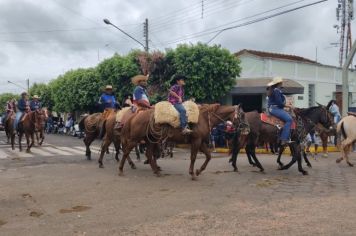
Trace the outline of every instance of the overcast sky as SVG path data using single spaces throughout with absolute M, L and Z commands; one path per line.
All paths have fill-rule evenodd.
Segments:
M 31 84 L 35 82 L 47 82 L 70 69 L 91 67 L 96 65 L 105 58 L 112 56 L 116 52 L 124 54 L 135 48 L 143 48 L 138 44 L 111 26 L 103 24 L 103 18 L 107 18 L 137 39 L 143 42 L 143 23 L 146 17 L 149 21 L 149 29 L 150 46 L 152 50 L 158 49 L 173 48 L 180 43 L 208 42 L 215 35 L 205 33 L 218 29 L 223 29 L 222 25 L 232 26 L 264 16 L 316 1 L 310 0 L 299 1 L 295 0 L 204 0 L 202 5 L 201 0 L 76 0 L 0 0 L 0 92 L 21 92 L 22 89 L 6 82 L 10 80 L 26 88 L 25 80 L 29 78 Z M 236 52 L 242 49 L 252 49 L 280 53 L 293 54 L 315 60 L 317 46 L 319 62 L 332 65 L 338 65 L 338 48 L 330 47 L 330 43 L 338 42 L 339 36 L 333 26 L 338 23 L 335 16 L 335 9 L 337 5 L 337 0 L 329 1 L 247 26 L 241 27 L 224 32 L 214 39 L 210 44 L 219 44 L 232 52 Z M 258 16 L 245 18 L 288 4 L 292 5 Z

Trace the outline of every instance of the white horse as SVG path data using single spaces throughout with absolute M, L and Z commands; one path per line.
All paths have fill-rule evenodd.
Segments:
M 338 142 L 338 146 L 341 151 L 342 157 L 338 158 L 335 162 L 339 163 L 345 158 L 347 163 L 350 167 L 354 165 L 349 161 L 349 157 L 348 156 L 351 150 L 352 146 L 356 141 L 356 117 L 352 115 L 350 115 L 345 117 L 338 123 L 337 128 Z

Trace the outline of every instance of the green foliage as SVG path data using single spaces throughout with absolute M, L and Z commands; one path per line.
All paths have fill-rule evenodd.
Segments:
M 196 45 L 186 45 L 186 44 L 178 46 L 175 50 L 171 50 L 167 52 L 167 60 L 171 62 L 174 69 L 174 73 L 182 74 L 188 77 L 185 91 L 187 97 L 194 97 L 199 101 L 212 102 L 219 100 L 224 96 L 232 89 L 241 70 L 238 59 L 226 49 L 223 49 L 219 46 L 208 46 L 208 45 L 200 43 Z
M 21 96 L 10 93 L 2 93 L 4 94 L 0 94 L 0 113 L 3 113 L 5 110 L 6 105 L 7 101 L 12 100 L 10 99 L 15 98 L 17 101 L 20 97 Z
M 121 56 L 116 54 L 111 58 L 107 59 L 102 62 L 97 66 L 97 70 L 100 80 L 104 84 L 109 84 L 113 86 L 115 94 L 118 97 L 119 101 L 123 98 L 125 94 L 133 92 L 133 86 L 131 82 L 131 78 L 136 75 L 141 73 L 138 65 L 135 60 L 136 51 L 125 56 Z
M 202 102 L 212 102 L 219 100 L 229 92 L 235 83 L 235 79 L 239 74 L 241 70 L 238 59 L 226 49 L 223 49 L 219 46 L 210 46 L 200 43 L 196 45 L 180 45 L 175 49 L 168 50 L 165 54 L 159 51 L 155 51 L 149 54 L 139 50 L 135 50 L 124 56 L 116 54 L 112 57 L 104 60 L 95 68 L 71 70 L 53 80 L 49 84 L 35 83 L 30 89 L 30 95 L 39 95 L 44 106 L 51 108 L 55 111 L 60 112 L 87 111 L 93 111 L 102 92 L 105 86 L 109 84 L 113 86 L 115 94 L 120 102 L 124 95 L 132 93 L 134 87 L 131 82 L 131 78 L 138 74 L 150 74 L 148 90 L 151 102 L 155 103 L 166 99 L 167 95 L 167 90 L 170 86 L 171 78 L 174 74 L 183 74 L 188 78 L 185 89 L 187 97 L 193 97 Z M 0 105 L 2 110 L 4 104 L 12 95 L 0 95 Z
M 42 104 L 43 107 L 47 107 L 50 111 L 51 110 L 54 104 L 51 94 L 51 91 L 50 86 L 44 83 L 34 83 L 30 88 L 30 93 L 31 97 L 34 95 L 38 95 Z

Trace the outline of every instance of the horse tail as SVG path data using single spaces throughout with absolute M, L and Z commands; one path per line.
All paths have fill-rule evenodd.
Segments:
M 85 128 L 85 121 L 88 116 L 89 115 L 84 116 L 79 122 L 79 128 L 80 130 L 84 130 Z
M 347 138 L 347 134 L 346 134 L 344 126 L 344 122 L 342 122 L 341 125 L 341 131 L 344 138 L 345 140 Z

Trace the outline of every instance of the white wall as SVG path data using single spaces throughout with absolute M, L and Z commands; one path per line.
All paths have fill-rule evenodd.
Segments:
M 294 95 L 295 106 L 300 107 L 309 107 L 308 84 L 315 84 L 315 101 L 325 105 L 333 98 L 333 94 L 336 90 L 336 85 L 342 85 L 341 69 L 333 67 L 303 63 L 285 60 L 268 59 L 264 59 L 250 55 L 242 55 L 238 58 L 241 60 L 242 71 L 240 77 L 245 79 L 250 78 L 269 77 L 280 76 L 294 80 L 304 86 L 304 94 Z M 350 101 L 350 106 L 356 106 L 356 72 L 349 72 L 349 87 L 350 91 L 353 95 Z M 298 96 L 302 96 L 303 100 L 298 100 Z

